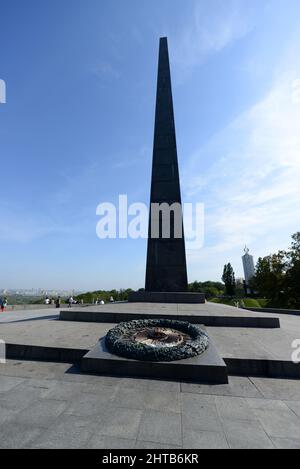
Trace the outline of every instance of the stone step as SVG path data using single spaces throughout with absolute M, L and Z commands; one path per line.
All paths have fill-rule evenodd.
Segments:
M 91 350 L 60 347 L 54 347 L 23 344 L 14 344 L 10 343 L 6 345 L 6 359 L 39 361 L 63 363 L 81 363 L 82 371 L 91 373 L 106 374 L 118 374 L 118 367 L 125 375 L 127 370 L 127 376 L 134 376 L 130 373 L 131 368 L 124 364 L 124 359 L 117 357 L 113 360 L 98 361 L 101 350 L 98 344 Z M 231 358 L 222 357 L 221 360 L 227 368 L 227 372 L 229 376 L 252 376 L 273 378 L 300 379 L 300 366 L 288 360 L 280 360 L 260 358 L 253 359 L 247 358 L 229 357 Z M 169 379 L 180 380 L 185 380 L 181 377 L 170 368 L 165 372 L 169 375 Z M 149 363 L 148 366 L 147 374 L 151 374 L 150 368 L 154 365 Z M 190 371 L 185 367 L 186 379 L 188 378 Z M 191 369 L 196 369 L 194 364 Z M 138 371 L 136 376 L 141 376 Z M 133 369 L 137 370 L 136 364 Z
M 27 360 L 36 361 L 41 361 L 63 363 L 78 363 L 90 350 L 59 347 L 40 346 L 34 345 L 22 344 L 18 344 L 6 343 L 6 358 L 9 359 Z
M 179 313 L 175 314 L 153 314 L 144 312 L 138 313 L 139 312 L 131 313 L 127 311 L 121 312 L 93 311 L 87 308 L 82 310 L 77 310 L 73 309 L 63 310 L 60 313 L 59 319 L 65 321 L 93 322 L 104 323 L 117 323 L 140 319 L 155 319 L 159 318 L 164 319 L 173 319 L 181 321 L 187 321 L 194 324 L 202 324 L 208 327 L 234 327 L 257 328 L 280 328 L 280 322 L 279 318 L 273 317 L 247 316 L 225 316 L 199 315 L 183 314 Z

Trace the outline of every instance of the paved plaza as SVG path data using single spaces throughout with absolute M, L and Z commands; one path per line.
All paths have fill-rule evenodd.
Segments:
M 214 385 L 107 376 L 84 375 L 74 363 L 57 363 L 22 360 L 7 360 L 6 364 L 0 365 L 0 447 L 11 448 L 175 448 L 300 448 L 300 381 L 296 379 L 276 379 L 261 377 L 229 376 L 229 385 Z M 0 338 L 9 343 L 90 349 L 114 324 L 87 323 L 58 320 L 58 310 L 50 308 L 46 310 L 8 312 L 0 315 Z M 291 340 L 300 337 L 300 322 L 297 316 L 280 315 L 281 329 L 224 328 L 220 327 L 207 328 L 222 357 L 239 354 L 249 358 L 255 354 L 271 359 L 290 360 Z M 196 306 L 198 311 L 211 312 L 217 308 L 218 314 L 242 314 L 234 308 L 206 304 Z M 138 305 L 117 304 L 104 306 L 105 310 L 123 310 Z M 171 310 L 183 309 L 186 305 L 171 305 Z M 157 305 L 158 310 L 168 309 L 169 305 Z
M 0 315 L 0 337 L 8 343 L 55 347 L 63 347 L 90 350 L 100 338 L 104 336 L 110 328 L 114 327 L 114 323 L 97 323 L 65 321 L 58 321 L 59 310 L 52 308 L 39 310 L 8 312 Z M 217 345 L 220 355 L 224 358 L 250 358 L 286 360 L 290 360 L 293 351 L 292 342 L 296 339 L 300 339 L 300 317 L 280 314 L 275 316 L 280 319 L 280 328 L 276 329 L 261 328 L 211 327 L 206 327 L 207 331 Z M 194 305 L 146 304 L 120 303 L 110 305 L 98 306 L 86 308 L 88 310 L 115 312 L 139 311 L 147 317 L 147 312 L 154 312 L 168 314 L 178 314 L 184 312 L 190 315 L 229 316 L 238 316 L 273 317 L 274 314 L 262 313 L 255 313 L 224 305 L 210 303 Z
M 276 380 L 260 378 L 231 377 L 228 385 L 214 386 L 172 382 L 82 375 L 74 366 L 66 364 L 10 361 L 5 365 L 0 365 L 0 448 L 140 448 L 144 449 L 159 448 L 169 449 L 178 448 L 300 448 L 300 382 L 295 380 Z

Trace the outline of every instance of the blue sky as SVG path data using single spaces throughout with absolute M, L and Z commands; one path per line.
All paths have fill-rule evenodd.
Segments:
M 117 200 L 119 194 L 128 194 L 129 202 L 149 202 L 157 64 L 158 42 L 160 36 L 168 35 L 183 201 L 205 203 L 205 247 L 187 252 L 189 280 L 220 280 L 224 262 L 232 262 L 237 276 L 242 275 L 241 254 L 246 243 L 256 258 L 288 246 L 291 234 L 300 229 L 300 131 L 300 4 L 299 0 L 167 0 L 42 0 L 0 0 L 0 79 L 6 80 L 7 104 L 0 105 L 1 213 L 0 245 L 1 253 L 0 288 L 68 288 L 83 289 L 140 287 L 144 285 L 146 250 L 146 240 L 99 240 L 96 236 L 96 207 L 100 202 Z

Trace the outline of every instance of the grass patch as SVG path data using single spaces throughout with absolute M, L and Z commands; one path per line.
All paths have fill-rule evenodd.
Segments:
M 244 306 L 250 308 L 263 308 L 268 307 L 268 300 L 266 299 L 243 298 L 234 298 L 230 299 L 226 298 L 214 298 L 210 300 L 210 302 L 232 306 L 236 306 L 236 303 L 239 302 L 239 303 L 243 302 Z

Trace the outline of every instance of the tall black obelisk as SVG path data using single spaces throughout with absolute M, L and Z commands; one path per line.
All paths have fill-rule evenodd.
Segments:
M 186 292 L 188 287 L 184 233 L 182 228 L 182 235 L 179 239 L 174 236 L 174 219 L 171 215 L 171 237 L 166 239 L 162 237 L 161 231 L 158 238 L 151 238 L 151 227 L 152 213 L 151 204 L 155 203 L 180 204 L 180 210 L 182 215 L 180 186 L 173 105 L 170 69 L 167 38 L 160 38 L 159 56 L 155 123 L 153 157 L 152 172 L 151 195 L 149 229 L 145 291 L 150 292 Z

